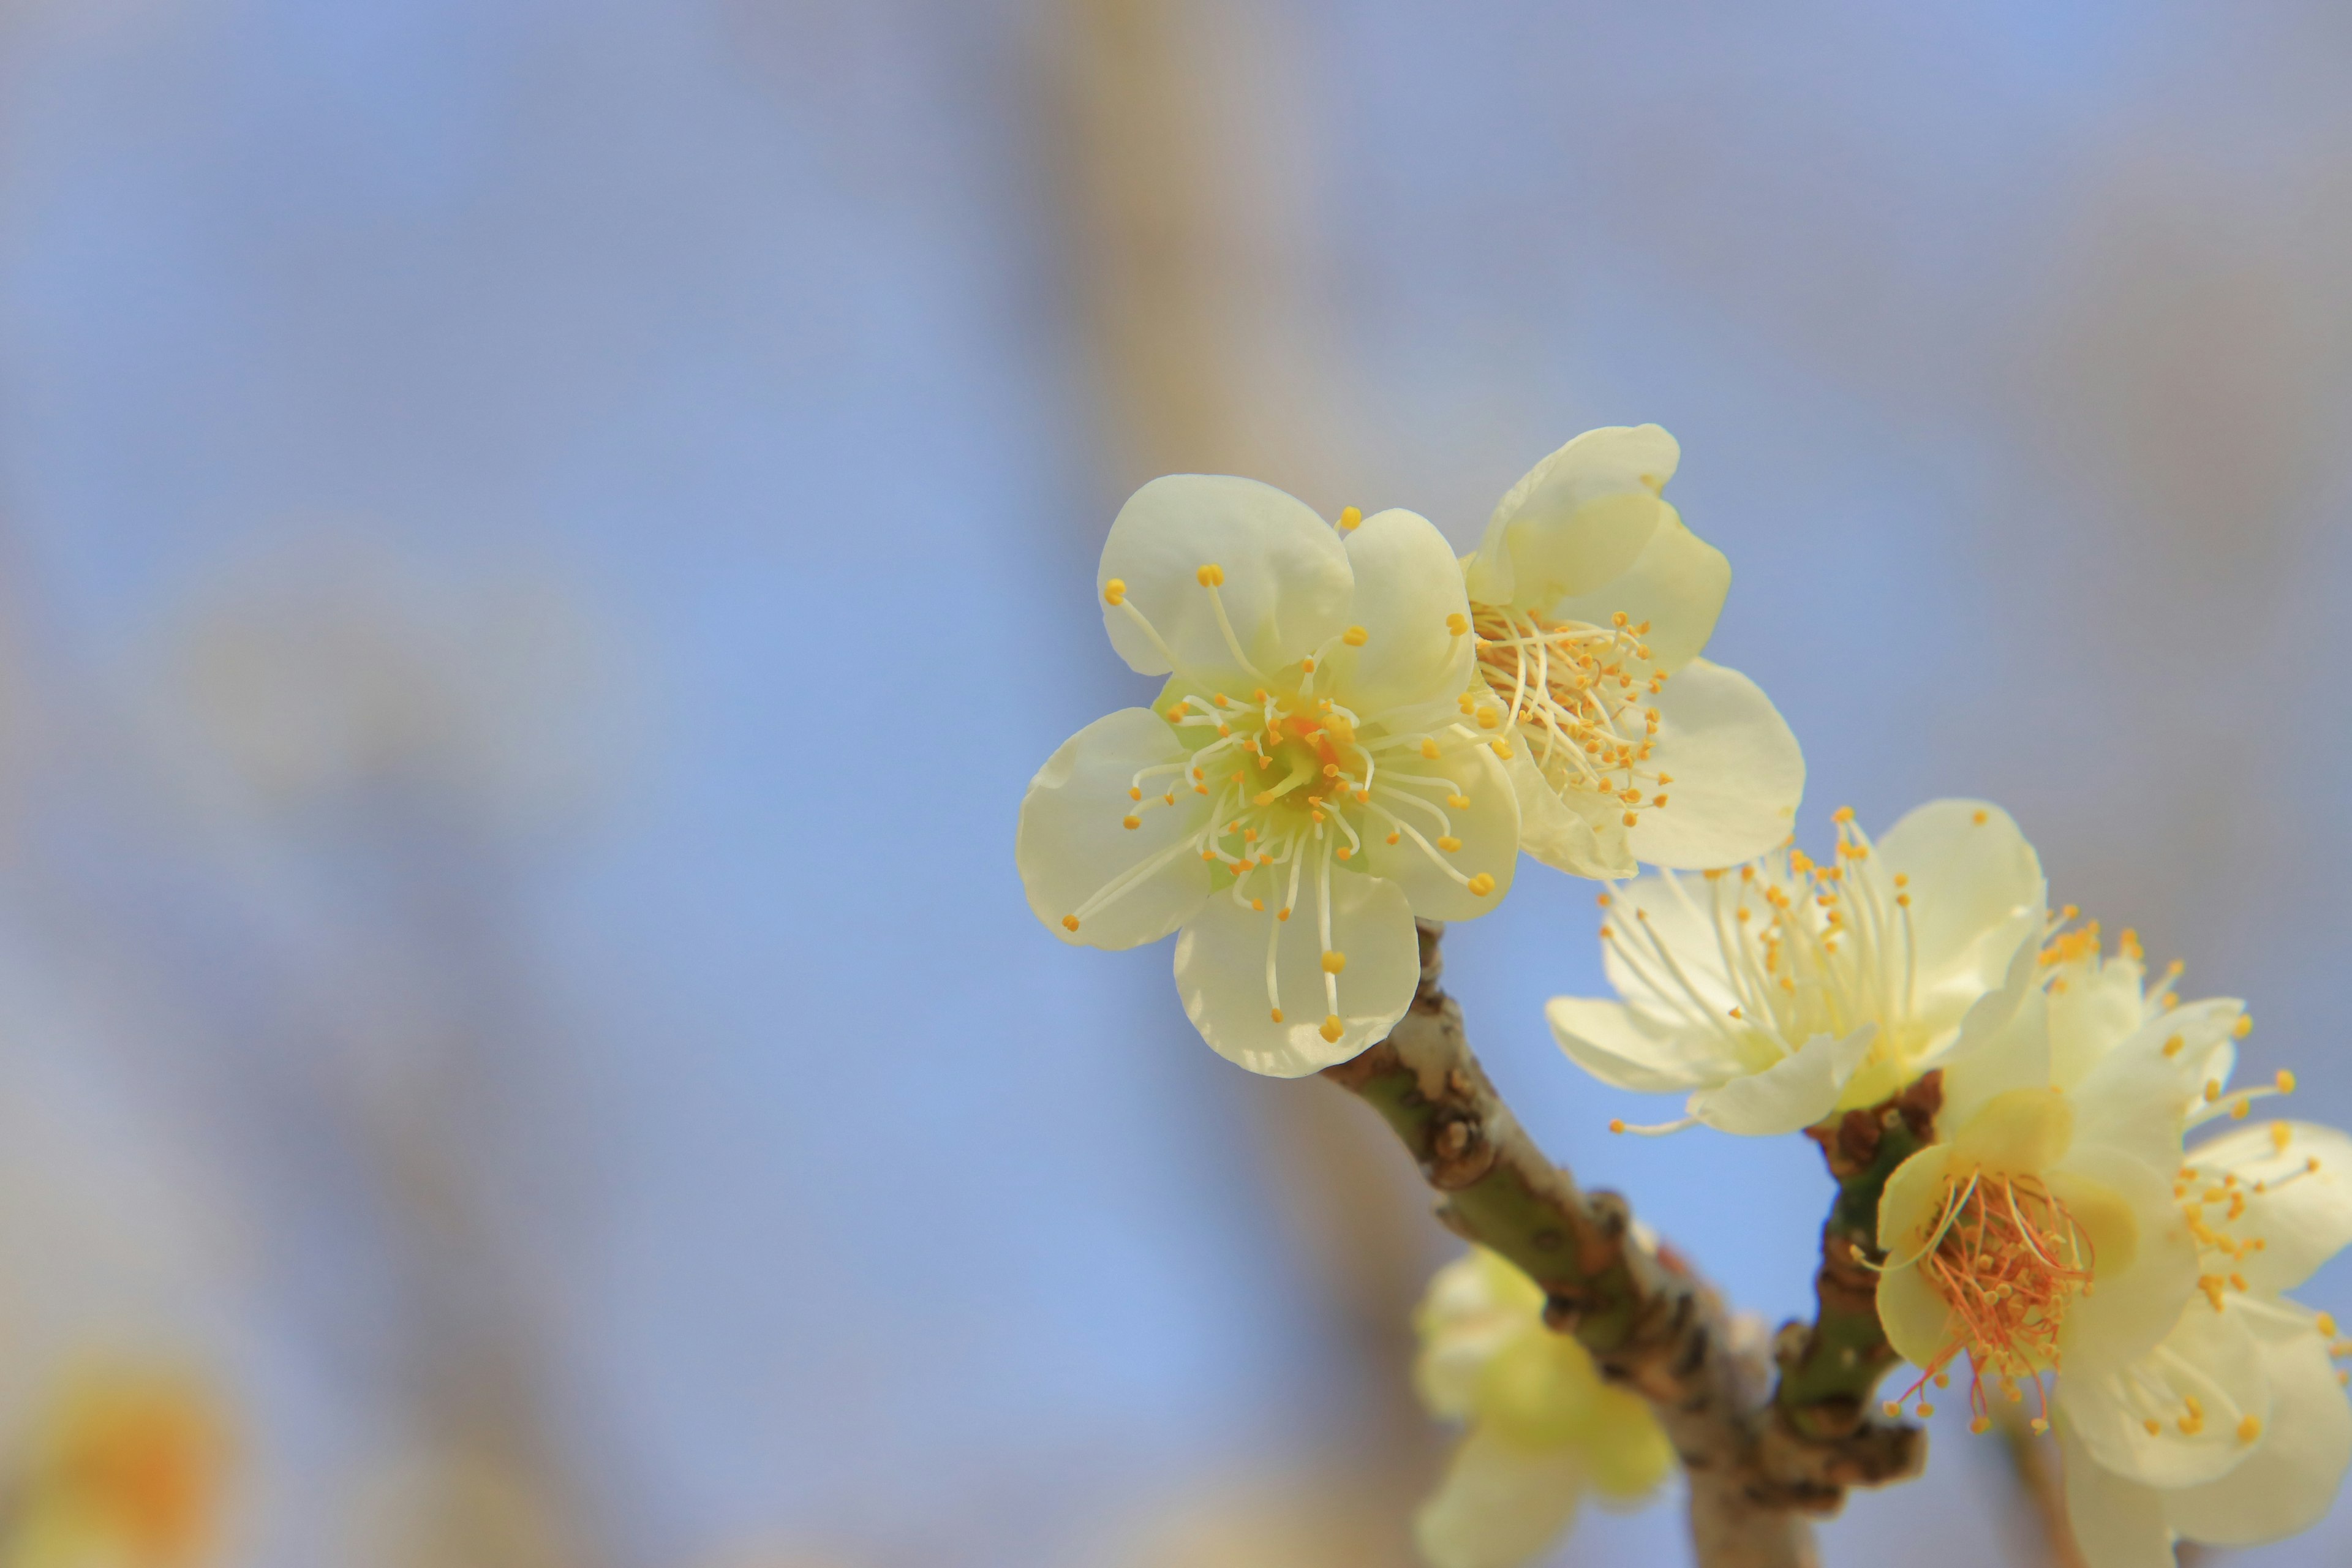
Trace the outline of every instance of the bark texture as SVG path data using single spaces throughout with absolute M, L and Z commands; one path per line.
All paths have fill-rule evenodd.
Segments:
M 1836 1511 L 1848 1487 L 1893 1479 L 1916 1470 L 1923 1445 L 1916 1430 L 1859 1420 L 1840 1434 L 1801 1431 L 1768 1390 L 1769 1370 L 1760 1332 L 1743 1334 L 1721 1300 L 1673 1249 L 1635 1228 L 1626 1201 L 1611 1192 L 1585 1193 L 1537 1147 L 1499 1098 L 1465 1041 L 1458 1007 L 1441 987 L 1440 926 L 1421 926 L 1422 978 L 1413 1005 L 1384 1042 L 1324 1074 L 1372 1106 L 1404 1144 L 1440 1198 L 1437 1215 L 1454 1232 L 1507 1258 L 1546 1290 L 1550 1326 L 1579 1337 L 1606 1375 L 1648 1398 L 1689 1475 L 1690 1525 L 1697 1561 L 1706 1568 L 1812 1568 L 1819 1561 L 1809 1518 Z

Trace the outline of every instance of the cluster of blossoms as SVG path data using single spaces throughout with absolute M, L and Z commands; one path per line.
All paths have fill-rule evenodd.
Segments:
M 2061 1444 L 2071 1522 L 2090 1568 L 2162 1568 L 2179 1538 L 2232 1546 L 2295 1533 L 2324 1514 L 2352 1457 L 2335 1321 L 2286 1297 L 2352 1237 L 2352 1142 L 2329 1128 L 2251 1118 L 2253 1102 L 2294 1086 L 2230 1087 L 2246 1014 L 2234 1000 L 2179 1001 L 2177 967 L 2151 984 L 2131 931 L 2112 953 L 2073 908 L 2051 914 L 2039 856 L 2007 814 L 1983 801 L 1934 801 L 1873 839 L 1842 809 L 1824 860 L 1792 844 L 1805 764 L 1787 725 L 1752 681 L 1701 657 L 1729 587 L 1729 566 L 1662 497 L 1680 454 L 1665 431 L 1644 426 L 1591 431 L 1537 465 L 1498 504 L 1474 553 L 1457 559 L 1434 525 L 1407 510 L 1324 519 L 1282 491 L 1242 479 L 1177 475 L 1145 485 L 1113 521 L 1097 581 L 1111 647 L 1160 693 L 1073 735 L 1036 774 L 1022 807 L 1017 859 L 1033 911 L 1068 943 L 1123 950 L 1176 933 L 1175 979 L 1188 1016 L 1213 1049 L 1255 1072 L 1295 1078 L 1348 1060 L 1384 1038 L 1412 1002 L 1420 970 L 1415 922 L 1474 919 L 1503 900 L 1518 855 L 1605 883 L 1600 937 L 1614 999 L 1557 997 L 1548 1021 L 1571 1060 L 1619 1089 L 1684 1096 L 1681 1119 L 1627 1131 L 1795 1134 L 1932 1084 L 1933 1137 L 1886 1179 L 1878 1211 L 1878 1315 L 1889 1344 L 1919 1372 L 1890 1415 L 1964 1377 L 1976 1430 L 2015 1419 Z M 1436 1568 L 1511 1568 L 1559 1537 L 1584 1494 L 1637 1500 L 1671 1469 L 1671 1451 L 1640 1399 L 1602 1384 L 1581 1346 L 1542 1327 L 1540 1290 L 1499 1258 L 1477 1252 L 1440 1274 L 1422 1311 L 1423 1397 L 1469 1430 L 1418 1529 Z M 2213 1121 L 2243 1123 L 2189 1148 L 2189 1134 Z

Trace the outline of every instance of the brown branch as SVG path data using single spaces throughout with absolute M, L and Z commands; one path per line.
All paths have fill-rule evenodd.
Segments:
M 1917 1432 L 1864 1424 L 1843 1441 L 1776 1439 L 1761 1347 L 1743 1344 L 1722 1301 L 1672 1248 L 1636 1235 L 1625 1200 L 1610 1192 L 1580 1193 L 1570 1174 L 1546 1158 L 1501 1100 L 1465 1040 L 1458 1006 L 1441 989 L 1440 926 L 1421 925 L 1422 980 L 1412 1006 L 1386 1040 L 1324 1074 L 1371 1104 L 1414 1157 L 1427 1183 L 1441 1194 L 1438 1217 L 1458 1235 L 1505 1256 L 1546 1289 L 1548 1321 L 1584 1342 L 1605 1375 L 1648 1397 L 1689 1476 L 1691 1528 L 1697 1561 L 1706 1568 L 1812 1568 L 1819 1561 L 1807 1516 L 1835 1512 L 1848 1486 L 1907 1475 L 1917 1461 Z
M 1815 1474 L 1846 1486 L 1881 1484 L 1912 1474 L 1925 1455 L 1917 1431 L 1874 1418 L 1869 1403 L 1880 1377 L 1900 1359 L 1885 1337 L 1875 1306 L 1876 1266 L 1885 1260 L 1876 1245 L 1877 1209 L 1885 1184 L 1905 1159 L 1932 1139 L 1933 1120 L 1941 1101 L 1940 1072 L 1929 1072 L 1896 1097 L 1874 1107 L 1849 1111 L 1808 1131 L 1821 1146 L 1840 1191 L 1822 1230 L 1822 1262 L 1816 1276 L 1817 1315 L 1813 1325 L 1787 1324 L 1777 1338 L 1774 1353 L 1780 1371 L 1766 1441 L 1772 1468 Z

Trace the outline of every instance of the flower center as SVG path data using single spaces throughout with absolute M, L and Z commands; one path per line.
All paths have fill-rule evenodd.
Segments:
M 1622 611 L 1608 628 L 1578 621 L 1555 622 L 1532 613 L 1478 604 L 1473 606 L 1479 672 L 1493 700 L 1475 691 L 1462 699 L 1464 713 L 1486 730 L 1512 729 L 1528 747 L 1530 759 L 1555 791 L 1580 790 L 1618 802 L 1625 827 L 1636 826 L 1641 809 L 1665 807 L 1670 776 L 1647 766 L 1659 724 L 1658 712 L 1643 701 L 1662 689 L 1668 676 L 1654 668 L 1649 649 L 1640 640 L 1649 623 L 1633 627 Z
M 1230 877 L 1220 893 L 1256 911 L 1269 911 L 1265 975 L 1272 1021 L 1286 1021 L 1276 958 L 1281 922 L 1288 921 L 1304 891 L 1313 898 L 1320 942 L 1324 1039 L 1335 1043 L 1345 1030 L 1338 994 L 1347 955 L 1332 945 L 1330 886 L 1335 867 L 1361 871 L 1369 840 L 1422 857 L 1476 898 L 1491 894 L 1497 883 L 1491 872 L 1465 873 L 1453 860 L 1463 846 L 1454 814 L 1470 810 L 1469 785 L 1429 768 L 1475 740 L 1463 726 L 1392 732 L 1383 713 L 1356 711 L 1335 686 L 1334 651 L 1365 647 L 1367 628 L 1352 626 L 1294 664 L 1265 673 L 1251 666 L 1229 624 L 1219 593 L 1225 578 L 1221 565 L 1201 566 L 1196 580 L 1209 595 L 1235 666 L 1261 682 L 1245 697 L 1207 687 L 1181 667 L 1117 579 L 1106 585 L 1105 600 L 1132 619 L 1179 671 L 1170 689 L 1180 693 L 1160 710 L 1191 755 L 1142 769 L 1132 775 L 1122 826 L 1137 830 L 1149 812 L 1207 797 L 1208 811 L 1181 838 L 1113 879 L 1063 921 L 1070 930 L 1186 851 L 1222 867 Z M 1457 637 L 1469 629 L 1455 617 L 1451 628 Z
M 1984 1381 L 1990 1374 L 2011 1401 L 2022 1398 L 2021 1386 L 2059 1365 L 2059 1335 L 2069 1304 L 2091 1287 L 2094 1250 L 2086 1231 L 2039 1177 L 1983 1169 L 1950 1178 L 1927 1247 L 1916 1264 L 1960 1328 L 1910 1392 L 1916 1394 L 1930 1379 L 1943 1386 L 1949 1363 L 1965 1352 L 1971 1367 L 1970 1405 L 1980 1419 L 1988 1414 Z
M 1867 1064 L 1841 1104 L 1872 1104 L 1886 1096 L 1929 1043 L 1917 1018 L 1916 948 L 1907 875 L 1883 878 L 1864 868 L 1874 848 L 1843 806 L 1835 815 L 1838 841 L 1832 863 L 1820 865 L 1794 847 L 1730 870 L 1703 871 L 1704 896 L 1695 896 L 1682 878 L 1663 872 L 1664 895 L 1680 901 L 1714 942 L 1711 955 L 1685 938 L 1671 943 L 1642 906 L 1609 920 L 1600 930 L 1604 942 L 1667 1005 L 1679 1006 L 1685 1022 L 1713 1029 L 1754 1068 L 1768 1067 L 1821 1034 L 1843 1037 L 1868 1022 L 1879 1026 Z M 1600 904 L 1614 910 L 1622 894 L 1603 893 Z

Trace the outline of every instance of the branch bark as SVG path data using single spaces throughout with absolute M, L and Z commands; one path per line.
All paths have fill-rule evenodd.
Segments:
M 1547 1291 L 1549 1323 L 1580 1339 L 1604 1374 L 1648 1398 L 1688 1473 L 1693 1547 L 1703 1568 L 1818 1568 L 1810 1517 L 1835 1512 L 1847 1487 L 1908 1475 L 1919 1459 L 1919 1433 L 1863 1422 L 1843 1437 L 1819 1439 L 1787 1429 L 1768 1393 L 1764 1347 L 1739 1334 L 1723 1302 L 1672 1248 L 1636 1231 L 1627 1202 L 1611 1192 L 1585 1193 L 1537 1147 L 1496 1093 L 1465 1039 L 1459 1008 L 1440 986 L 1442 927 L 1421 925 L 1422 980 L 1412 1006 L 1386 1040 L 1323 1075 L 1356 1094 L 1384 1118 L 1440 1196 L 1437 1217 L 1459 1236 L 1506 1256 Z

